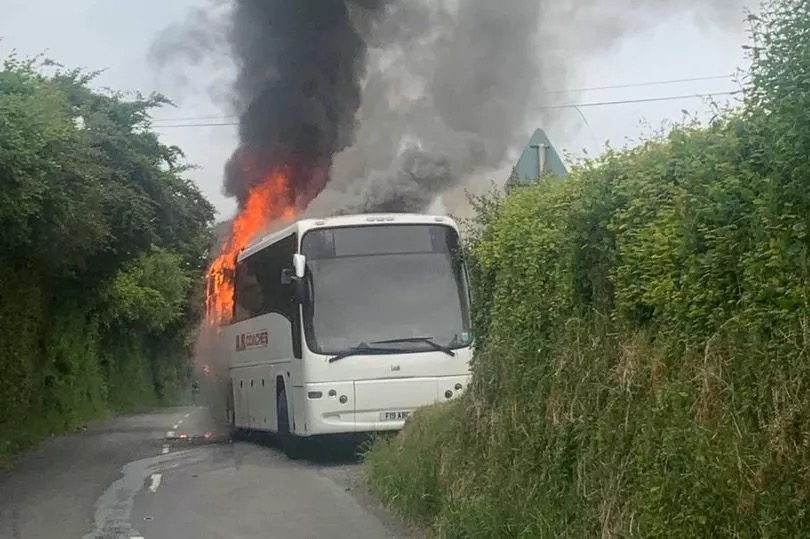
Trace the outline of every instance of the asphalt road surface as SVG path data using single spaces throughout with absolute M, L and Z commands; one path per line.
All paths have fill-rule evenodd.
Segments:
M 339 457 L 327 458 L 333 447 L 320 448 L 309 460 L 291 461 L 264 440 L 234 442 L 212 427 L 212 422 L 205 408 L 175 408 L 147 414 L 123 417 L 89 426 L 87 430 L 52 439 L 22 458 L 7 471 L 0 473 L 0 539 L 226 539 L 397 538 L 420 537 L 378 505 L 362 486 L 359 465 L 344 447 L 334 447 Z

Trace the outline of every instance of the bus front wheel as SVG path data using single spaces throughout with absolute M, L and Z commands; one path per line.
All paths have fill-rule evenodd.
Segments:
M 286 391 L 283 386 L 277 395 L 277 407 L 278 435 L 281 448 L 287 457 L 294 460 L 300 458 L 301 454 L 301 441 L 299 437 L 291 433 Z

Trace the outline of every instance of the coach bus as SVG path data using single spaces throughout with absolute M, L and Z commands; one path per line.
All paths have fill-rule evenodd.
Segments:
M 471 344 L 469 280 L 462 258 L 458 226 L 450 217 L 412 214 L 368 214 L 301 220 L 246 247 L 237 257 L 233 319 L 222 335 L 229 340 L 230 401 L 228 415 L 233 427 L 245 431 L 266 431 L 277 434 L 286 455 L 296 459 L 303 440 L 322 435 L 380 432 L 401 429 L 409 415 L 418 407 L 455 398 L 465 390 L 470 378 Z

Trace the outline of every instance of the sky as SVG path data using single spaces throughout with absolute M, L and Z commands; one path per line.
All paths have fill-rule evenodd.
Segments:
M 230 114 L 209 96 L 210 78 L 223 76 L 196 71 L 184 86 L 166 73 L 157 73 L 146 57 L 157 34 L 172 23 L 182 20 L 190 7 L 202 5 L 202 0 L 118 2 L 107 0 L 0 0 L 0 59 L 14 49 L 20 57 L 43 53 L 66 66 L 105 71 L 94 84 L 124 91 L 162 92 L 178 106 L 155 112 L 156 129 L 164 143 L 181 146 L 189 162 L 199 167 L 188 173 L 219 212 L 219 220 L 231 217 L 236 203 L 222 194 L 222 168 L 237 143 L 235 126 L 167 127 L 187 123 L 183 118 L 214 117 Z M 729 75 L 747 65 L 742 46 L 746 41 L 746 28 L 742 11 L 736 21 L 721 28 L 697 23 L 685 15 L 663 19 L 624 38 L 611 48 L 593 51 L 585 58 L 577 58 L 565 83 L 550 101 L 556 104 L 579 104 L 583 106 L 558 111 L 551 122 L 540 109 L 533 118 L 527 118 L 526 142 L 536 127 L 544 127 L 558 151 L 577 156 L 598 154 L 608 140 L 614 148 L 636 140 L 668 122 L 681 120 L 685 111 L 706 119 L 708 109 L 700 98 L 591 106 L 600 103 L 730 91 L 738 87 L 731 78 L 574 92 L 569 90 Z M 476 178 L 474 188 L 488 185 L 488 178 Z M 734 98 L 717 96 L 718 102 Z M 522 148 L 515 148 L 516 159 Z M 505 178 L 491 178 L 501 183 Z

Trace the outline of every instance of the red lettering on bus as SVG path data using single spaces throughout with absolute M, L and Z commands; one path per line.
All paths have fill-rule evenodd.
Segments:
M 269 337 L 267 329 L 262 331 L 246 334 L 240 334 L 236 336 L 236 344 L 235 348 L 237 352 L 243 351 L 249 348 L 256 348 L 267 347 L 269 343 Z

